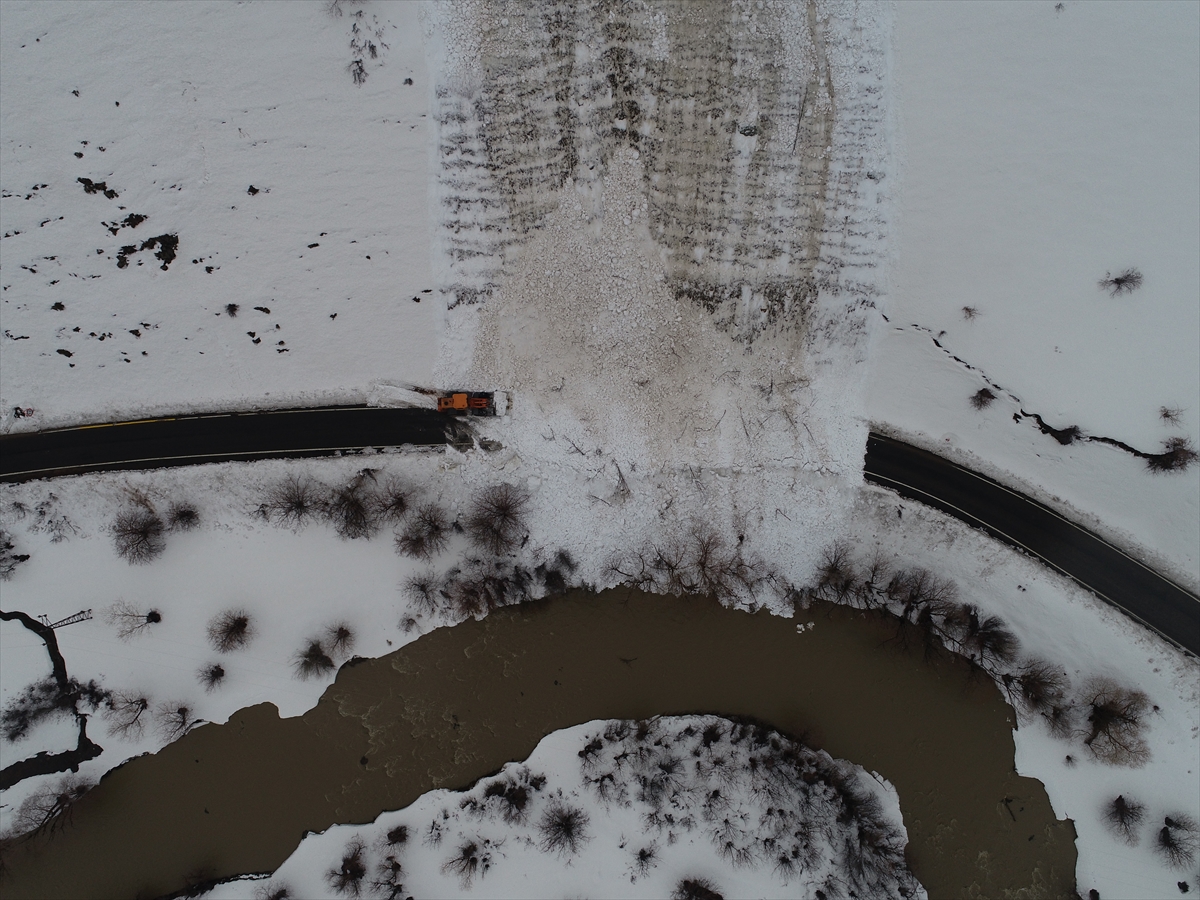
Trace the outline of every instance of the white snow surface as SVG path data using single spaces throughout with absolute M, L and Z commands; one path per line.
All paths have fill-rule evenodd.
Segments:
M 1151 852 L 1149 832 L 1129 848 L 1101 826 L 1099 804 L 1119 792 L 1146 802 L 1151 818 L 1176 809 L 1200 819 L 1200 674 L 1195 663 L 1057 575 L 961 524 L 860 482 L 867 424 L 897 433 L 1037 495 L 1189 585 L 1200 583 L 1200 471 L 1154 477 L 1124 451 L 1092 442 L 1063 447 L 1012 416 L 1019 408 L 1148 450 L 1177 432 L 1200 442 L 1197 6 L 1186 4 L 819 4 L 836 98 L 815 298 L 802 328 L 766 330 L 747 345 L 663 288 L 670 267 L 646 226 L 642 155 L 622 149 L 603 173 L 545 191 L 543 224 L 510 248 L 486 302 L 455 305 L 438 158 L 437 88 L 450 81 L 466 97 L 479 85 L 463 75 L 485 6 L 362 3 L 335 17 L 321 4 L 23 4 L 0 4 L 0 234 L 0 308 L 0 429 L 8 431 L 165 413 L 342 402 L 411 403 L 415 385 L 503 387 L 513 396 L 512 416 L 485 425 L 499 452 L 434 451 L 97 475 L 0 488 L 0 519 L 30 558 L 3 587 L 4 606 L 56 619 L 90 606 L 98 617 L 57 632 L 71 675 L 190 704 L 199 718 L 220 723 L 246 704 L 273 701 L 286 716 L 311 708 L 329 681 L 295 679 L 292 654 L 327 625 L 345 619 L 359 634 L 354 654 L 380 656 L 441 622 L 400 630 L 409 610 L 397 586 L 424 566 L 393 554 L 387 530 L 373 541 L 342 541 L 320 523 L 295 532 L 266 526 L 252 514 L 271 485 L 303 471 L 332 485 L 367 467 L 400 477 L 456 514 L 487 484 L 510 481 L 532 490 L 526 563 L 567 548 L 584 584 L 611 586 L 615 556 L 703 521 L 798 584 L 808 580 L 823 548 L 838 537 L 955 579 L 966 599 L 1005 619 L 1028 654 L 1054 660 L 1078 683 L 1106 674 L 1151 696 L 1150 761 L 1142 769 L 1106 768 L 1032 724 L 1016 731 L 1018 771 L 1044 781 L 1058 815 L 1076 820 L 1079 888 L 1110 897 L 1176 897 L 1179 878 Z M 108 526 L 137 490 L 161 508 L 176 498 L 197 504 L 201 528 L 169 536 L 166 554 L 150 566 L 130 566 L 114 554 Z M 0 694 L 5 702 L 48 668 L 39 642 L 21 627 L 0 625 Z M 257 635 L 245 650 L 218 656 L 204 637 L 209 618 L 236 605 L 254 614 Z M 89 732 L 106 751 L 81 769 L 90 778 L 162 743 L 150 727 L 139 740 L 117 740 L 97 717 Z M 162 623 L 124 643 L 98 614 L 120 599 L 163 611 Z M 2 762 L 74 745 L 61 720 L 0 751 Z M 117 269 L 119 247 L 178 232 L 180 256 L 163 272 L 148 248 Z M 360 88 L 348 74 L 354 23 L 381 41 Z M 59 543 L 11 504 L 34 508 L 48 497 L 73 526 Z M 1100 276 L 1135 264 L 1146 276 L 1141 290 L 1113 299 L 1096 286 Z M 290 864 L 321 871 L 355 828 L 338 828 L 312 857 L 313 838 Z M 810 65 L 799 19 L 766 8 L 761 27 L 782 21 L 787 52 Z M 979 413 L 966 404 L 985 376 L 1010 392 Z M 212 694 L 196 684 L 197 667 L 219 659 L 229 675 Z M 32 779 L 4 793 L 0 825 L 30 792 L 54 779 Z M 608 895 L 630 887 L 622 867 L 592 890 Z M 121 196 L 86 195 L 76 177 L 104 181 Z M 1177 428 L 1158 421 L 1158 406 L 1183 407 Z M 459 563 L 467 546 L 458 538 L 436 567 Z M 105 229 L 133 212 L 150 217 L 136 228 Z M 670 53 L 663 30 L 646 38 L 653 53 Z M 551 893 L 579 890 L 544 870 Z M 10 417 L 16 405 L 38 410 L 30 420 Z

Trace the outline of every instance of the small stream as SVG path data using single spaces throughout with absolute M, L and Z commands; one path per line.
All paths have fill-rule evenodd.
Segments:
M 1011 710 L 992 683 L 970 683 L 959 661 L 925 661 L 919 650 L 880 649 L 897 627 L 890 617 L 819 604 L 796 619 L 730 610 L 709 599 L 662 597 L 619 588 L 599 594 L 576 591 L 435 631 L 387 656 L 346 665 L 315 708 L 301 717 L 281 720 L 270 703 L 238 711 L 227 724 L 202 726 L 178 742 L 112 772 L 72 810 L 70 823 L 6 852 L 5 897 L 152 897 L 178 890 L 191 881 L 273 870 L 293 851 L 304 834 L 338 823 L 371 821 L 383 810 L 403 808 L 429 789 L 462 787 L 530 753 L 545 734 L 589 720 L 707 712 L 756 718 L 889 779 L 897 788 L 910 840 L 909 865 L 933 897 L 999 896 L 1025 889 L 1035 896 L 1073 896 L 1076 855 L 1072 822 L 1056 820 L 1041 782 L 1015 774 Z M 798 633 L 797 621 L 816 625 Z

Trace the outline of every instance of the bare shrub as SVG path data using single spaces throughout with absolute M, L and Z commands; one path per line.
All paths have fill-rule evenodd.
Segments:
M 325 632 L 325 644 L 329 649 L 331 654 L 335 656 L 348 656 L 356 641 L 356 634 L 346 622 L 342 621 L 326 627 Z
M 1183 413 L 1183 408 L 1178 406 L 1170 407 L 1164 405 L 1159 408 L 1159 419 L 1167 424 L 1178 425 Z
M 964 319 L 971 320 L 975 319 L 979 314 L 978 308 L 973 306 L 963 306 L 961 309 Z
M 1145 818 L 1145 806 L 1133 799 L 1126 799 L 1122 794 L 1113 799 L 1104 804 L 1103 811 L 1104 818 L 1109 827 L 1127 843 L 1134 846 L 1138 841 L 1137 829 Z
M 443 873 L 456 876 L 459 880 L 460 885 L 464 890 L 469 888 L 476 877 L 482 878 L 491 866 L 490 844 L 487 840 L 466 841 L 459 845 L 456 852 L 442 866 Z
M 838 541 L 823 550 L 818 573 L 818 589 L 824 595 L 839 600 L 844 599 L 856 590 L 859 581 L 849 545 L 842 541 Z
M 376 532 L 378 525 L 375 515 L 375 499 L 369 492 L 361 474 L 346 485 L 333 490 L 324 506 L 324 512 L 339 536 L 346 539 L 369 538 Z
M 556 853 L 561 856 L 575 855 L 589 839 L 588 834 L 589 816 L 583 810 L 555 800 L 544 812 L 538 824 L 538 830 L 541 836 L 540 846 L 543 851 Z
M 359 897 L 363 891 L 363 882 L 367 874 L 367 866 L 364 858 L 366 849 L 363 840 L 357 836 L 345 846 L 340 864 L 324 873 L 327 883 L 336 893 L 352 897 Z
M 1147 467 L 1154 473 L 1162 473 L 1180 471 L 1186 471 L 1198 458 L 1197 452 L 1189 437 L 1183 436 L 1174 436 L 1164 441 L 1162 452 L 1155 454 L 1150 454 L 1145 457 Z
M 149 626 L 162 622 L 162 616 L 160 611 L 156 609 L 143 610 L 135 606 L 127 600 L 121 599 L 103 611 L 102 616 L 106 623 L 116 628 L 118 637 L 122 640 L 128 640 L 136 635 L 143 633 Z
M 403 867 L 395 854 L 387 854 L 376 864 L 375 875 L 370 884 L 371 889 L 374 894 L 385 897 L 389 900 L 399 900 L 407 896 L 401 879 L 404 873 Z
M 997 399 L 996 394 L 987 388 L 982 388 L 970 397 L 970 402 L 972 407 L 977 410 L 981 410 L 987 407 Z
M 109 697 L 101 714 L 108 724 L 107 729 L 109 734 L 127 739 L 138 740 L 144 732 L 146 714 L 151 702 L 146 694 L 135 692 L 115 692 Z
M 16 548 L 11 534 L 4 529 L 0 529 L 0 580 L 9 580 L 17 566 L 30 558 L 29 554 L 19 554 L 15 552 Z
M 13 830 L 18 833 L 28 833 L 48 828 L 52 833 L 70 823 L 71 811 L 75 804 L 95 785 L 83 776 L 73 774 L 65 776 L 54 783 L 36 791 L 25 799 L 16 810 L 12 822 Z
M 165 743 L 169 743 L 183 736 L 198 723 L 198 719 L 194 718 L 191 707 L 183 701 L 169 701 L 158 704 L 153 713 L 156 732 Z
M 678 882 L 671 895 L 672 900 L 724 900 L 723 895 L 719 893 L 716 886 L 711 880 L 701 877 L 683 878 Z
M 303 680 L 326 675 L 335 668 L 335 663 L 326 651 L 320 640 L 314 638 L 309 640 L 305 648 L 295 654 L 293 658 L 293 664 L 296 676 Z
M 190 531 L 198 527 L 200 521 L 198 512 L 193 504 L 186 502 L 177 502 L 170 505 L 167 515 L 167 523 L 171 530 L 182 531 Z
M 1198 840 L 1196 820 L 1184 813 L 1174 813 L 1164 817 L 1163 827 L 1155 834 L 1155 849 L 1172 868 L 1188 868 L 1196 858 Z
M 234 608 L 222 612 L 212 618 L 207 625 L 207 633 L 209 641 L 218 652 L 225 653 L 244 647 L 251 641 L 255 634 L 252 617 L 244 608 Z
M 654 841 L 639 849 L 633 856 L 631 871 L 635 876 L 645 876 L 658 864 L 659 858 L 658 846 Z
M 214 663 L 210 663 L 201 667 L 198 673 L 198 679 L 207 692 L 211 692 L 221 685 L 226 677 L 226 673 L 224 669 L 221 665 Z
M 442 579 L 434 570 L 427 570 L 409 577 L 404 583 L 402 589 L 404 595 L 418 612 L 427 615 L 432 615 L 438 611 L 443 599 L 441 595 Z
M 528 491 L 508 483 L 501 483 L 485 489 L 473 505 L 465 523 L 468 534 L 474 544 L 492 554 L 499 555 L 507 552 L 517 545 L 524 531 L 529 498 Z
M 980 617 L 977 610 L 972 606 L 967 606 L 968 623 L 963 642 L 964 648 L 976 652 L 979 663 L 997 665 L 1010 662 L 1014 659 L 1019 648 L 1019 641 L 998 616 Z
M 1143 274 L 1136 268 L 1130 267 L 1113 276 L 1111 272 L 1106 272 L 1105 276 L 1098 283 L 1099 287 L 1107 292 L 1113 297 L 1123 294 L 1131 293 L 1143 284 Z
M 299 528 L 321 510 L 321 502 L 325 489 L 305 475 L 291 475 L 271 489 L 259 510 L 269 521 L 286 527 Z
M 236 318 L 240 308 L 238 304 L 234 303 L 227 303 L 224 308 L 227 315 L 231 318 Z
M 255 900 L 293 900 L 294 896 L 290 886 L 283 882 L 272 880 L 257 887 L 254 893 Z
M 1149 757 L 1149 748 L 1142 735 L 1145 714 L 1150 704 L 1146 693 L 1120 686 L 1111 679 L 1100 677 L 1092 680 L 1084 688 L 1083 695 L 1088 714 L 1088 732 L 1084 742 L 1098 761 L 1114 765 L 1141 766 Z
M 127 509 L 118 514 L 111 528 L 117 552 L 120 557 L 132 564 L 145 564 L 153 561 L 165 551 L 164 524 L 157 514 L 150 509 L 138 506 Z
M 1057 705 L 1063 702 L 1068 684 L 1066 675 L 1044 660 L 1031 660 L 1015 675 L 1008 673 L 1002 674 L 1002 680 L 1011 702 L 1026 714 L 1043 714 Z
M 428 560 L 442 552 L 447 547 L 449 524 L 445 512 L 434 503 L 427 503 L 418 508 L 410 518 L 403 530 L 396 535 L 395 546 L 399 553 L 415 558 Z
M 412 492 L 404 483 L 394 476 L 389 476 L 380 487 L 373 498 L 373 512 L 377 519 L 391 523 L 399 523 L 409 511 Z

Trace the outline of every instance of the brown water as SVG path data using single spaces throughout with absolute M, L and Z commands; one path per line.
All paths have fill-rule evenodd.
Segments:
M 204 726 L 157 754 L 137 759 L 111 774 L 74 809 L 71 824 L 52 837 L 38 837 L 9 853 L 4 898 L 152 896 L 179 889 L 187 880 L 273 870 L 292 852 L 306 830 L 323 830 L 333 823 L 370 821 L 382 810 L 401 808 L 434 787 L 463 787 L 511 760 L 525 759 L 543 735 L 587 720 L 701 712 L 752 716 L 887 777 L 897 788 L 909 836 L 910 866 L 934 898 L 972 896 L 1074 896 L 1074 825 L 1056 820 L 1041 783 L 1015 774 L 1010 710 L 992 684 L 969 685 L 958 663 L 927 664 L 918 653 L 879 648 L 894 626 L 881 618 L 834 607 L 816 607 L 802 618 L 817 622 L 815 629 L 797 634 L 795 620 L 728 610 L 711 600 L 664 598 L 616 589 L 597 595 L 580 592 L 503 611 L 431 633 L 388 656 L 346 667 L 315 708 L 302 717 L 281 720 L 269 703 L 240 711 L 226 724 Z

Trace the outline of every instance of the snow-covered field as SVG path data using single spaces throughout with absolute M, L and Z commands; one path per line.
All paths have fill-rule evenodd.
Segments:
M 254 518 L 267 490 L 292 472 L 343 483 L 366 466 L 399 478 L 455 516 L 487 485 L 506 480 L 532 492 L 525 563 L 568 549 L 583 584 L 613 585 L 613 559 L 700 520 L 801 585 L 835 538 L 954 578 L 965 598 L 1007 621 L 1029 655 L 1050 659 L 1077 683 L 1105 674 L 1150 695 L 1149 763 L 1136 769 L 1103 766 L 1033 723 L 1016 731 L 1018 771 L 1044 781 L 1057 813 L 1077 822 L 1079 889 L 1111 897 L 1180 896 L 1175 882 L 1200 876 L 1164 868 L 1146 833 L 1130 848 L 1102 826 L 1099 804 L 1119 793 L 1142 800 L 1153 818 L 1176 809 L 1200 818 L 1200 676 L 1194 663 L 1069 583 L 963 526 L 860 483 L 867 425 L 894 431 L 1046 499 L 1193 588 L 1200 582 L 1200 469 L 1152 476 L 1143 461 L 1105 443 L 1057 444 L 1020 411 L 1152 452 L 1171 434 L 1200 442 L 1199 8 L 1185 4 L 745 4 L 637 9 L 615 18 L 518 4 L 275 4 L 7 4 L 0 5 L 0 355 L 0 429 L 8 431 L 177 411 L 364 401 L 379 384 L 502 387 L 514 395 L 513 415 L 485 427 L 504 447 L 493 453 L 430 452 L 89 476 L 0 489 L 0 520 L 29 559 L 3 587 L 4 606 L 56 619 L 92 607 L 97 618 L 58 630 L 70 675 L 162 701 L 182 701 L 208 722 L 267 699 L 292 716 L 312 706 L 329 680 L 294 678 L 294 653 L 341 620 L 358 633 L 353 653 L 380 656 L 439 623 L 414 615 L 398 586 L 425 566 L 393 553 L 388 529 L 373 541 L 344 541 L 320 523 L 292 532 Z M 196 504 L 200 528 L 170 535 L 162 558 L 145 567 L 117 559 L 107 527 L 139 491 L 163 511 L 174 500 Z M 633 884 L 606 837 L 594 880 L 564 881 L 562 867 L 533 869 L 547 892 L 668 892 L 668 870 Z M 309 840 L 285 869 L 318 877 L 349 839 L 457 802 L 434 794 L 409 811 Z M 48 668 L 39 642 L 17 624 L 0 625 L 0 688 L 5 703 Z M 154 730 L 114 737 L 98 715 L 89 733 L 106 751 L 81 770 L 91 778 L 162 742 Z M 204 627 L 221 610 L 246 607 L 258 633 L 244 650 L 218 655 Z M 572 791 L 576 733 L 548 737 L 535 763 Z M 59 719 L 17 744 L 0 743 L 2 763 L 75 743 Z M 121 599 L 163 618 L 125 642 L 99 614 Z M 1133 265 L 1145 275 L 1139 290 L 1113 298 L 1096 282 Z M 738 894 L 776 891 L 765 872 L 718 883 Z M 430 854 L 418 893 L 455 890 Z M 162 241 L 119 258 L 122 247 L 177 234 L 177 259 L 155 259 Z M 199 686 L 197 669 L 219 660 L 227 677 L 212 693 Z M 46 778 L 4 792 L 2 821 Z M 72 523 L 59 543 L 39 523 L 64 514 Z M 436 567 L 459 563 L 468 545 L 456 536 Z M 990 383 L 998 399 L 977 412 L 968 397 Z M 530 871 L 542 853 L 494 870 Z M 117 194 L 85 193 L 82 177 Z M 607 837 L 633 829 L 613 819 Z

